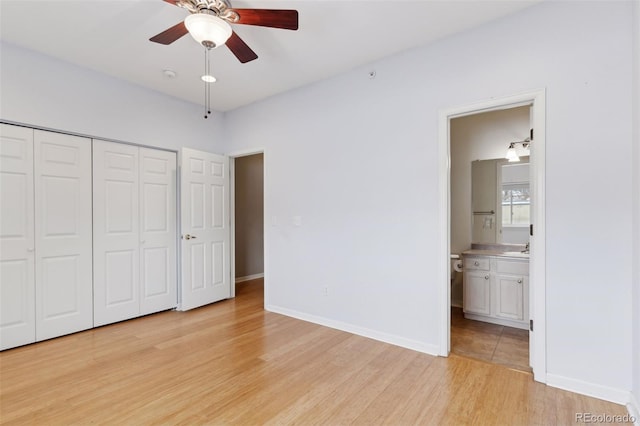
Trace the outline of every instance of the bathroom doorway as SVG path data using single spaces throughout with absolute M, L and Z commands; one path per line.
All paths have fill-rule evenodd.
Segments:
M 528 283 L 528 253 L 531 196 L 529 182 L 529 152 L 531 121 L 531 105 L 467 115 L 450 120 L 450 182 L 451 224 L 450 245 L 452 257 L 451 282 L 451 352 L 457 354 L 529 372 L 528 303 L 528 293 L 524 288 Z M 498 266 L 504 266 L 508 269 L 521 268 L 516 278 L 502 285 L 502 278 L 509 278 L 516 275 L 495 272 Z M 512 146 L 516 155 L 511 162 L 505 158 L 506 148 Z M 504 302 L 512 305 L 497 312 L 501 288 Z M 514 253 L 510 256 L 502 256 L 504 252 Z
M 441 270 L 443 303 L 442 316 L 444 325 L 441 337 L 441 355 L 448 356 L 450 352 L 533 372 L 535 381 L 546 381 L 544 311 L 544 93 L 539 91 L 443 111 L 440 115 L 440 130 L 441 165 L 444 229 L 441 233 L 442 248 L 446 248 L 446 262 Z M 482 175 L 472 177 L 472 166 L 474 162 L 493 172 L 488 179 L 490 188 L 489 207 L 480 209 L 473 205 L 472 182 L 482 180 Z M 517 163 L 507 163 L 505 155 L 512 141 L 521 158 L 520 164 L 525 164 L 529 153 L 529 187 L 523 187 L 522 171 L 527 167 L 503 168 Z M 471 255 L 487 255 L 473 260 L 463 272 L 454 270 L 451 256 L 464 254 L 462 260 Z M 473 236 L 494 246 L 474 245 Z M 465 296 L 472 301 L 481 296 L 472 307 L 465 306 Z M 519 170 L 520 178 L 514 180 L 512 172 Z M 530 248 L 528 263 L 523 252 Z M 534 332 L 529 332 L 529 325 L 536 326 Z M 501 180 L 501 174 L 506 175 L 506 181 Z M 506 257 L 500 257 L 506 252 L 511 254 Z M 528 209 L 528 216 L 521 214 Z M 466 275 L 467 287 L 463 284 Z

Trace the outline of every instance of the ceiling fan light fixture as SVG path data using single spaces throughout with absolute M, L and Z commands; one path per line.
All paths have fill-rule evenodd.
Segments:
M 213 15 L 205 13 L 196 13 L 186 17 L 184 24 L 191 35 L 198 43 L 203 45 L 208 48 L 214 48 L 223 45 L 228 40 L 232 33 L 230 25 L 225 21 Z

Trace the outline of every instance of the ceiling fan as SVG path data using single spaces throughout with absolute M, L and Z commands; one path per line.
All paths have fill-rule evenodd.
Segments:
M 231 28 L 230 24 L 242 24 L 292 30 L 298 30 L 298 10 L 254 9 L 233 9 L 228 0 L 163 0 L 168 3 L 188 10 L 190 14 L 185 20 L 151 38 L 150 41 L 166 45 L 170 44 L 188 33 L 199 43 L 208 49 L 212 49 L 225 44 L 242 64 L 257 59 L 257 55 Z

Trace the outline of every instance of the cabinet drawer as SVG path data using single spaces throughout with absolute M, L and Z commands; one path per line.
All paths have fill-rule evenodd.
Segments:
M 467 270 L 481 270 L 486 271 L 490 270 L 490 257 L 464 257 L 464 268 Z
M 496 272 L 500 274 L 526 275 L 530 274 L 529 273 L 529 262 L 520 261 L 504 260 L 497 260 L 496 265 Z

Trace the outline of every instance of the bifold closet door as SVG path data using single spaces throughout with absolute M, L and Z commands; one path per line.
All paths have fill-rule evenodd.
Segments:
M 177 305 L 176 238 L 176 155 L 173 153 L 110 142 L 94 140 L 93 151 L 94 185 L 94 324 L 98 326 L 172 308 Z
M 176 153 L 144 148 L 139 149 L 140 166 L 140 314 L 147 314 L 177 307 L 177 237 L 176 222 L 177 212 L 176 174 L 177 170 Z
M 34 130 L 35 229 L 36 267 L 35 271 L 36 291 L 36 340 L 42 340 L 91 328 L 93 324 L 92 264 L 91 145 L 90 139 L 63 134 Z
M 94 325 L 98 326 L 139 316 L 139 210 L 138 147 L 103 141 L 93 140 L 93 175 L 94 229 Z
M 0 287 L 0 348 L 4 349 L 79 331 L 93 327 L 92 268 L 91 156 L 91 140 L 84 138 L 16 126 L 2 124 L 0 150 Z
M 33 130 L 12 125 L 0 124 L 0 350 L 35 342 L 35 267 L 34 212 L 33 157 Z

